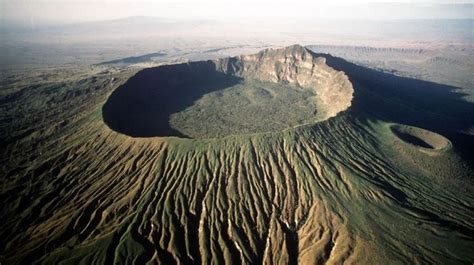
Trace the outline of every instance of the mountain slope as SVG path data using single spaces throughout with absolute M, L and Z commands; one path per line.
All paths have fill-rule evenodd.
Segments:
M 1 197 L 4 204 L 0 215 L 4 223 L 0 231 L 1 262 L 17 264 L 48 263 L 154 264 L 203 263 L 256 264 L 316 263 L 320 264 L 361 263 L 419 263 L 468 264 L 474 260 L 472 239 L 474 235 L 472 169 L 469 159 L 474 136 L 463 133 L 472 125 L 473 106 L 459 98 L 450 87 L 381 73 L 327 55 L 323 56 L 329 66 L 346 74 L 353 85 L 354 95 L 350 108 L 325 121 L 288 130 L 261 134 L 237 135 L 214 139 L 185 139 L 174 137 L 133 138 L 110 130 L 102 119 L 101 110 L 109 95 L 135 73 L 119 73 L 112 80 L 110 75 L 97 75 L 94 80 L 84 79 L 71 84 L 75 93 L 97 85 L 98 94 L 84 93 L 52 101 L 57 92 L 48 94 L 48 87 L 24 88 L 23 92 L 2 102 L 2 121 L 13 119 L 18 111 L 13 108 L 21 103 L 27 109 L 34 105 L 34 99 L 49 102 L 65 112 L 37 122 L 38 129 L 29 134 L 18 134 L 15 139 L 2 137 L 3 151 L 1 155 L 3 177 Z M 442 148 L 417 145 L 397 135 L 392 128 L 407 128 L 400 131 L 429 142 L 430 136 L 447 144 Z M 13 138 L 22 126 L 42 113 L 37 111 L 21 117 L 11 127 Z M 62 114 L 67 122 L 61 126 L 52 126 L 61 122 Z M 431 92 L 431 98 L 419 97 L 427 91 Z M 56 87 L 66 93 L 69 86 Z M 406 125 L 426 128 L 427 132 Z

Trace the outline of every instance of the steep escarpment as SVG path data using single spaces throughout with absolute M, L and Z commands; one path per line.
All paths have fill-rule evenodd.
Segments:
M 297 45 L 275 50 L 271 49 L 252 55 L 174 65 L 164 66 L 142 70 L 112 94 L 103 108 L 104 120 L 115 131 L 135 137 L 166 136 L 175 136 L 189 138 L 213 138 L 234 135 L 280 131 L 301 125 L 310 124 L 325 120 L 348 108 L 352 101 L 353 88 L 346 75 L 341 71 L 337 71 L 325 64 L 324 58 L 318 57 L 301 46 Z
M 218 71 L 234 75 L 279 83 L 285 83 L 312 90 L 316 93 L 321 103 L 320 107 L 327 110 L 327 119 L 348 108 L 351 104 L 353 92 L 353 88 L 347 76 L 341 71 L 337 71 L 327 65 L 325 58 L 317 56 L 307 49 L 299 45 L 295 45 L 276 50 L 268 49 L 252 55 L 245 55 L 217 60 L 216 63 Z

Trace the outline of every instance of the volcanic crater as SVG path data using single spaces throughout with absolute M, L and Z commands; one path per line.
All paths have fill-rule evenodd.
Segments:
M 302 125 L 320 122 L 336 115 L 351 105 L 353 90 L 352 85 L 344 72 L 335 70 L 326 64 L 325 58 L 319 57 L 299 44 L 280 49 L 268 49 L 255 54 L 212 60 L 162 66 L 145 69 L 140 71 L 112 93 L 103 107 L 103 119 L 110 128 L 120 133 L 135 137 L 163 137 L 172 136 L 186 138 L 216 138 L 231 135 L 249 134 L 281 131 Z
M 451 147 L 451 142 L 446 138 L 434 132 L 419 128 L 411 126 L 403 125 L 392 125 L 391 129 L 395 136 L 396 136 L 401 140 L 417 147 L 434 151 L 445 151 Z

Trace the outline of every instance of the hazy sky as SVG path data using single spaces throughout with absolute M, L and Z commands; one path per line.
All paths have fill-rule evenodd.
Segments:
M 30 23 L 59 22 L 76 22 L 114 19 L 133 16 L 151 16 L 168 18 L 209 19 L 280 18 L 334 18 L 363 19 L 393 19 L 434 18 L 474 18 L 474 0 L 443 0 L 439 1 L 427 0 L 399 0 L 395 1 L 377 0 L 332 0 L 328 1 L 316 0 L 238 0 L 234 1 L 226 0 L 184 0 L 172 2 L 168 0 L 137 0 L 53 0 L 0 0 L 0 17 L 4 20 L 13 20 Z

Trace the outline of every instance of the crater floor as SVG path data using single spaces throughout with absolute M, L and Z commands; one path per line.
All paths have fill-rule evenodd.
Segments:
M 170 126 L 185 135 L 194 138 L 212 138 L 238 134 L 259 133 L 283 130 L 307 123 L 312 123 L 324 118 L 324 113 L 318 113 L 317 108 L 318 104 L 315 92 L 293 86 L 255 80 L 247 80 L 220 91 L 216 91 L 205 95 L 189 107 L 170 116 Z

